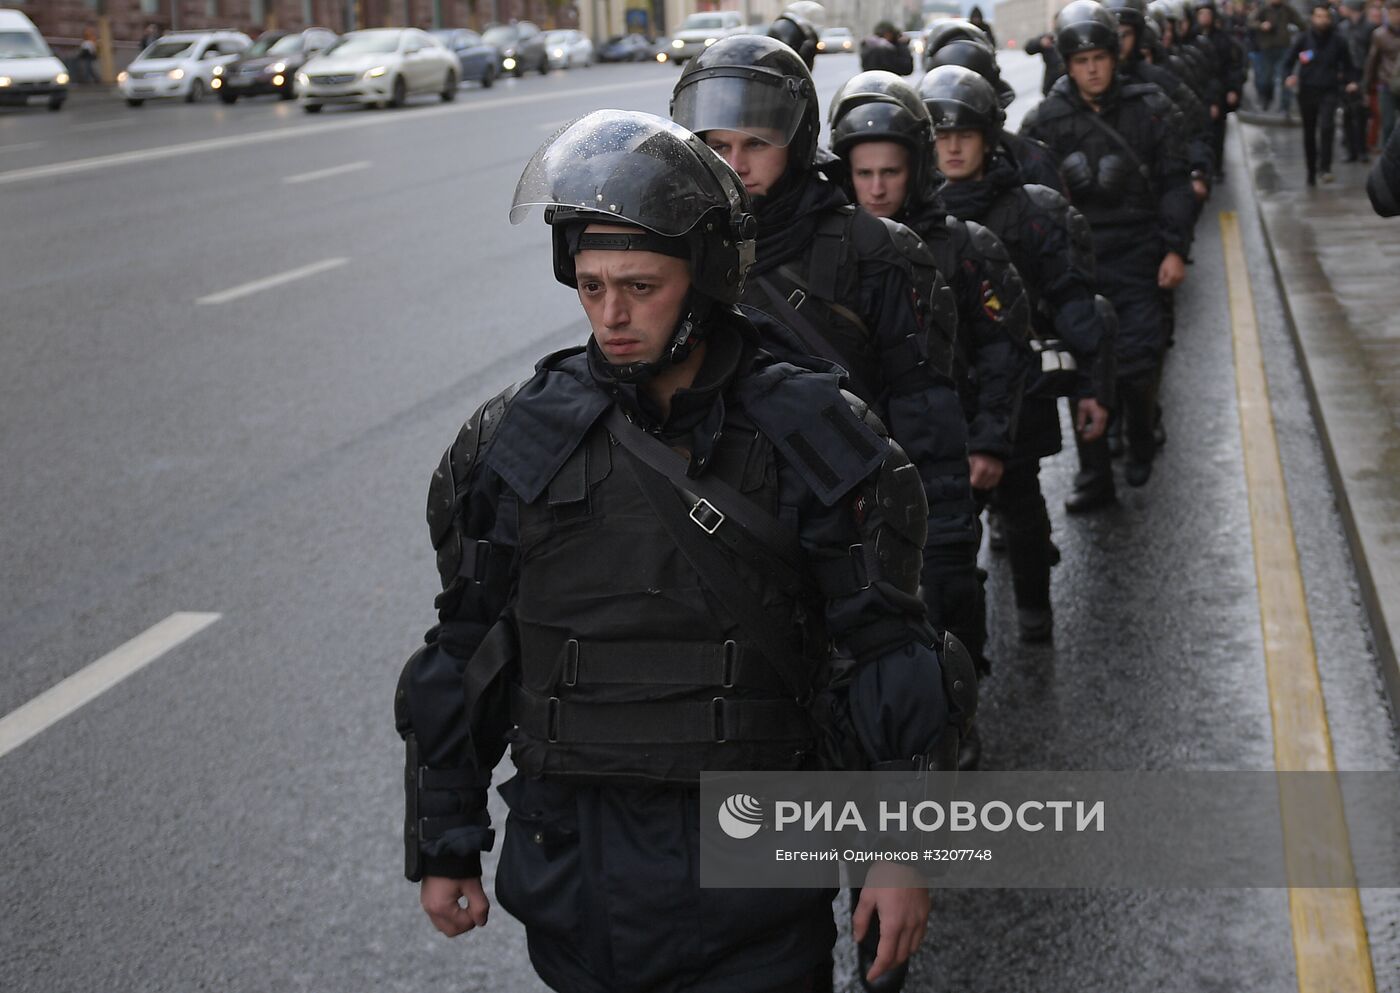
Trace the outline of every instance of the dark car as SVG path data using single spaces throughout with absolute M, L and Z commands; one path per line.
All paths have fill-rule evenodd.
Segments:
M 526 20 L 504 25 L 498 25 L 487 28 L 483 35 L 484 42 L 495 47 L 501 54 L 501 70 L 520 77 L 525 71 L 533 69 L 544 75 L 549 71 L 549 66 L 544 35 L 536 25 Z
M 298 32 L 266 31 L 233 63 L 215 68 L 211 86 L 225 104 L 235 103 L 239 97 L 276 93 L 283 101 L 295 97 L 294 81 L 296 74 L 308 59 L 333 45 L 339 36 L 325 28 L 311 27 Z
M 491 87 L 501 71 L 501 55 L 495 46 L 485 43 L 480 34 L 468 29 L 442 29 L 431 32 L 441 43 L 458 57 L 460 65 L 459 79 L 463 81 L 477 81 L 484 87 Z
M 635 33 L 610 39 L 602 48 L 598 57 L 601 62 L 642 62 L 654 60 L 658 47 L 641 34 Z

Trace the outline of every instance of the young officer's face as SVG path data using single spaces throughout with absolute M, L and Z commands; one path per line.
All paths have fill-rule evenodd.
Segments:
M 1119 57 L 1123 60 L 1131 59 L 1136 42 L 1136 29 L 1130 25 L 1120 25 L 1118 29 L 1119 43 Z
M 591 324 L 593 336 L 607 360 L 615 365 L 659 361 L 681 316 L 681 308 L 691 283 L 687 261 L 654 252 L 588 249 L 580 252 L 574 258 L 579 297 Z M 591 233 L 626 232 L 636 230 L 621 226 L 591 225 L 586 230 Z
M 893 217 L 903 208 L 908 189 L 910 174 L 908 149 L 895 142 L 871 142 L 856 144 L 850 152 L 850 165 L 855 193 L 860 206 L 878 217 Z
M 1115 65 L 1115 60 L 1110 53 L 1101 48 L 1073 54 L 1068 62 L 1068 73 L 1083 96 L 1092 99 L 1102 95 L 1109 89 L 1112 83 Z
M 982 173 L 985 156 L 985 137 L 979 130 L 945 130 L 935 133 L 935 146 L 939 171 L 952 183 L 976 178 Z
M 775 142 L 782 140 L 782 134 L 775 130 L 754 128 L 756 134 L 726 130 L 713 130 L 705 132 L 704 139 L 708 146 L 723 158 L 739 176 L 750 196 L 766 195 L 782 176 L 787 166 L 788 148 Z

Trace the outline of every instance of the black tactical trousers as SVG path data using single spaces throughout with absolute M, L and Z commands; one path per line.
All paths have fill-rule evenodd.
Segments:
M 1308 177 L 1314 180 L 1318 172 L 1327 173 L 1331 172 L 1335 134 L 1335 122 L 1339 96 L 1336 90 L 1299 89 L 1298 100 L 1302 118 L 1305 157 Z
M 1050 606 L 1050 575 L 1051 565 L 1050 544 L 1051 526 L 1039 480 L 1039 458 L 1014 458 L 1006 462 L 1002 479 L 992 496 L 992 507 L 1000 516 L 1006 539 L 1016 604 L 1018 608 L 1045 608 Z
M 1155 458 L 1156 448 L 1154 434 L 1160 368 L 1117 379 L 1118 402 L 1112 413 L 1111 430 L 1114 422 L 1121 424 L 1129 461 L 1149 463 Z M 1075 488 L 1114 491 L 1114 485 L 1107 433 L 1094 442 L 1086 443 L 1076 435 L 1076 443 L 1081 469 L 1075 478 Z

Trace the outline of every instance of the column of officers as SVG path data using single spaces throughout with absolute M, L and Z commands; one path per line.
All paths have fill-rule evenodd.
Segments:
M 510 213 L 517 224 L 536 207 L 550 226 L 554 277 L 576 293 L 592 331 L 586 343 L 543 357 L 525 380 L 487 401 L 466 422 L 431 478 L 426 516 L 442 584 L 437 623 L 403 669 L 395 699 L 396 727 L 406 743 L 406 868 L 435 927 L 454 936 L 487 924 L 480 854 L 496 846 L 486 795 L 507 745 L 518 773 L 499 789 L 509 808 L 494 895 L 525 927 L 532 966 L 556 991 L 830 991 L 837 914 L 850 914 L 865 989 L 899 990 L 929 917 L 929 892 L 908 868 L 882 863 L 843 901 L 834 891 L 701 889 L 701 771 L 974 769 L 978 760 L 977 681 L 988 673 L 980 514 L 989 509 L 1011 569 L 1021 639 L 1052 637 L 1050 574 L 1058 558 L 1039 481 L 1040 460 L 1061 450 L 1059 398 L 1067 400 L 1080 469 L 1066 509 L 1087 514 L 1115 501 L 1114 454 L 1121 449 L 1125 484 L 1145 486 L 1164 438 L 1158 387 L 1171 332 L 1171 293 L 1184 279 L 1194 223 L 1219 167 L 1215 124 L 1233 81 L 1174 20 L 1167 26 L 1139 0 L 1073 0 L 1057 17 L 1053 39 L 1066 70 L 1016 135 L 1005 129 L 1006 87 L 985 33 L 969 22 L 948 22 L 928 38 L 927 73 L 917 86 L 880 69 L 847 80 L 828 107 L 829 149 L 820 145 L 822 115 L 804 47 L 821 7 L 808 0 L 785 12 L 773 35 L 722 38 L 684 66 L 666 118 L 600 110 L 562 129 L 525 166 Z

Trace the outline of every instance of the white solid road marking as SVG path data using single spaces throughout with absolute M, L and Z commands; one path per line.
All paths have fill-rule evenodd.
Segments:
M 0 152 L 16 151 L 21 150 L 39 147 L 43 145 L 44 141 L 31 141 L 7 145 L 0 145 Z
M 251 282 L 200 298 L 196 302 L 202 305 L 211 305 L 220 304 L 336 268 L 346 264 L 350 259 L 343 257 L 326 259 L 300 268 Z
M 178 612 L 172 615 L 0 719 L 0 757 L 4 756 L 219 619 L 219 613 Z
M 297 139 L 334 132 L 411 121 L 420 121 L 444 114 L 456 114 L 560 99 L 561 96 L 575 97 L 621 90 L 636 90 L 639 84 L 634 83 L 610 84 L 568 91 L 564 94 L 552 91 L 520 96 L 515 95 L 415 109 L 408 112 L 390 112 L 315 123 L 307 122 L 307 126 L 293 126 L 94 157 L 0 172 L 0 185 L 88 172 L 108 167 L 167 159 L 203 152 L 216 151 L 248 145 Z M 658 76 L 657 82 L 666 82 Z
M 291 176 L 284 177 L 282 182 L 288 184 L 296 184 L 334 176 L 365 169 L 370 167 L 372 163 L 366 160 L 365 160 Z

